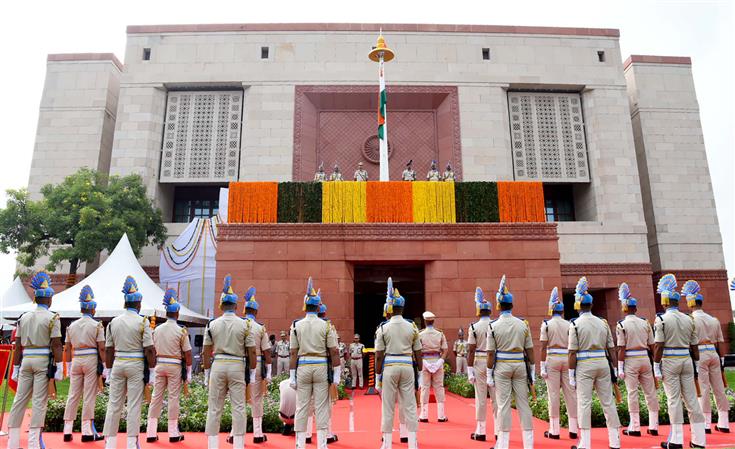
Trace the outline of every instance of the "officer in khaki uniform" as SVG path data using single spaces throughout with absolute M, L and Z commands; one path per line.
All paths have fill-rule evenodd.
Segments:
M 665 313 L 657 314 L 654 324 L 654 375 L 663 380 L 664 388 L 667 397 L 668 411 L 671 427 L 667 441 L 661 443 L 662 448 L 677 449 L 683 448 L 683 419 L 682 400 L 689 414 L 691 436 L 690 447 L 704 448 L 706 444 L 704 417 L 699 404 L 694 383 L 696 365 L 692 362 L 699 360 L 698 340 L 693 318 L 679 311 L 678 307 L 680 295 L 676 290 L 677 282 L 674 274 L 666 274 L 659 280 L 657 291 L 661 296 L 661 303 L 666 309 Z
M 470 325 L 468 331 L 468 349 L 469 355 L 468 380 L 474 385 L 475 395 L 476 429 L 471 435 L 471 439 L 478 441 L 486 441 L 487 401 L 489 391 L 490 397 L 493 415 L 494 435 L 497 436 L 499 429 L 497 415 L 497 404 L 495 398 L 495 387 L 488 386 L 486 374 L 488 366 L 486 346 L 492 306 L 485 298 L 481 288 L 477 287 L 475 292 L 476 314 L 480 317 L 478 321 Z
M 209 323 L 205 331 L 202 354 L 206 380 L 208 385 L 208 411 L 205 431 L 208 436 L 208 449 L 217 449 L 219 445 L 218 437 L 225 398 L 229 394 L 232 410 L 233 449 L 244 449 L 244 437 L 246 430 L 246 393 L 245 370 L 249 368 L 251 380 L 255 377 L 256 360 L 255 343 L 251 321 L 242 319 L 236 315 L 238 297 L 232 289 L 232 276 L 226 275 L 224 281 L 223 292 L 220 299 L 220 308 L 223 314 Z M 249 365 L 245 365 L 246 355 Z
M 250 287 L 245 295 L 245 305 L 246 319 L 250 321 L 251 331 L 255 345 L 256 363 L 255 376 L 251 378 L 250 388 L 251 406 L 253 421 L 253 429 L 254 443 L 262 443 L 268 440 L 262 429 L 263 415 L 263 400 L 266 393 L 266 384 L 271 382 L 272 376 L 271 359 L 270 354 L 271 346 L 268 336 L 267 330 L 265 325 L 256 321 L 259 305 L 255 297 L 256 291 L 255 287 Z
M 107 327 L 106 340 L 106 350 L 107 366 L 111 367 L 109 400 L 104 425 L 105 445 L 106 449 L 115 449 L 120 418 L 127 397 L 127 412 L 126 416 L 127 430 L 127 449 L 135 449 L 139 447 L 138 437 L 140 429 L 141 410 L 144 393 L 144 357 L 150 369 L 154 369 L 156 365 L 155 352 L 150 324 L 148 318 L 139 315 L 142 297 L 134 277 L 127 276 L 122 291 L 125 296 L 125 312 L 111 320 Z
M 549 420 L 549 430 L 544 432 L 545 438 L 560 439 L 560 396 L 563 391 L 568 417 L 570 439 L 576 439 L 578 431 L 577 410 L 577 396 L 569 381 L 568 346 L 569 331 L 570 323 L 563 318 L 564 306 L 562 299 L 558 293 L 558 288 L 554 287 L 551 293 L 549 303 L 549 314 L 551 318 L 543 321 L 540 330 L 541 352 L 540 372 L 547 385 Z
M 277 362 L 276 367 L 276 371 L 277 375 L 288 372 L 289 368 L 289 361 L 290 353 L 289 342 L 287 338 L 288 336 L 285 331 L 281 331 L 280 334 L 281 339 L 276 344 Z
M 513 297 L 506 284 L 506 278 L 503 274 L 496 298 L 498 307 L 501 311 L 499 318 L 490 323 L 486 347 L 488 360 L 487 381 L 489 385 L 495 384 L 498 407 L 497 418 L 500 424 L 496 449 L 508 449 L 512 425 L 511 404 L 514 398 L 520 416 L 524 449 L 532 449 L 534 444 L 533 429 L 533 418 L 528 399 L 529 385 L 535 382 L 533 343 L 529 327 L 527 322 L 512 315 Z M 527 364 L 530 368 L 531 380 L 528 379 Z
M 464 339 L 464 332 L 461 327 L 458 331 L 458 338 L 453 344 L 453 352 L 455 356 L 455 360 L 456 368 L 455 370 L 456 374 L 466 375 L 468 366 L 467 356 L 468 350 L 468 345 L 467 340 Z
M 641 437 L 638 387 L 642 389 L 646 400 L 649 416 L 647 433 L 651 435 L 658 435 L 658 420 L 659 404 L 649 354 L 653 355 L 653 347 L 654 341 L 652 329 L 648 321 L 643 318 L 636 316 L 637 306 L 637 301 L 631 294 L 627 283 L 622 283 L 619 288 L 619 298 L 625 318 L 618 321 L 616 328 L 616 335 L 618 350 L 618 369 L 619 377 L 625 381 L 627 392 L 627 398 L 630 421 L 628 428 L 623 431 L 623 435 Z
M 401 443 L 408 443 L 408 429 L 406 425 L 405 412 L 404 414 L 405 408 L 400 402 L 401 398 L 399 394 L 397 405 L 398 405 L 399 425 L 399 437 Z M 389 312 L 390 308 L 388 303 L 385 303 L 383 307 L 383 316 L 385 319 L 381 324 L 387 323 L 390 319 L 393 312 Z M 381 380 L 379 375 L 376 379 L 376 389 L 382 389 Z M 377 332 L 380 327 L 380 325 L 376 330 L 374 341 L 377 342 Z
M 591 449 L 591 411 L 593 388 L 596 392 L 605 414 L 610 448 L 620 448 L 620 438 L 619 431 L 620 423 L 613 397 L 613 388 L 611 380 L 611 370 L 608 358 L 614 369 L 617 360 L 611 331 L 607 322 L 591 313 L 593 298 L 588 292 L 588 282 L 585 276 L 578 281 L 575 291 L 575 309 L 580 311 L 579 317 L 571 321 L 568 346 L 569 354 L 569 380 L 571 385 L 576 387 L 577 393 L 580 434 L 580 443 L 572 448 Z
M 722 374 L 724 367 L 723 349 L 721 345 L 724 341 L 722 330 L 719 320 L 703 311 L 702 306 L 704 299 L 700 292 L 700 285 L 695 281 L 687 281 L 683 286 L 681 294 L 686 296 L 688 307 L 693 310 L 691 314 L 694 321 L 698 341 L 699 357 L 698 371 L 702 395 L 699 400 L 705 419 L 705 433 L 711 433 L 711 414 L 710 389 L 715 399 L 718 413 L 718 422 L 714 429 L 724 433 L 729 433 L 729 422 L 728 418 L 729 404 L 725 391 L 725 387 Z
M 187 328 L 180 326 L 177 322 L 181 306 L 177 299 L 177 293 L 175 289 L 170 288 L 164 293 L 163 304 L 166 310 L 167 320 L 153 331 L 153 339 L 157 357 L 153 393 L 148 415 L 147 430 L 147 437 L 146 441 L 150 443 L 158 440 L 157 432 L 158 422 L 162 411 L 164 392 L 168 389 L 168 426 L 169 442 L 175 443 L 183 441 L 184 437 L 180 432 L 178 426 L 180 393 L 184 383 L 188 383 L 191 379 L 192 362 L 191 349 Z M 182 379 L 182 363 L 186 368 L 186 376 Z
M 306 440 L 307 424 L 311 400 L 313 400 L 316 418 L 317 440 L 317 449 L 326 449 L 330 414 L 330 388 L 327 362 L 330 357 L 333 368 L 339 366 L 339 359 L 336 336 L 330 323 L 321 319 L 317 315 L 321 299 L 318 292 L 314 290 L 312 281 L 310 277 L 307 284 L 307 292 L 304 298 L 305 318 L 295 321 L 291 327 L 290 344 L 291 352 L 289 385 L 297 391 L 297 406 L 295 419 L 296 449 L 304 449 Z M 338 369 L 333 371 L 332 383 L 336 385 L 340 383 L 341 374 Z
M 28 449 L 38 449 L 42 448 L 41 432 L 44 426 L 48 400 L 49 366 L 50 358 L 53 357 L 56 369 L 53 380 L 62 380 L 63 376 L 62 347 L 59 315 L 49 310 L 54 292 L 49 275 L 43 271 L 36 274 L 31 281 L 31 286 L 34 290 L 34 301 L 37 305 L 37 309 L 23 314 L 17 322 L 13 363 L 12 379 L 17 381 L 17 389 L 11 409 L 8 425 L 8 449 L 20 449 L 20 428 L 29 401 L 32 401 L 31 421 L 28 436 Z
M 375 346 L 376 352 L 376 371 L 379 381 L 376 386 L 382 389 L 382 411 L 381 430 L 383 438 L 382 449 L 391 449 L 393 424 L 396 404 L 403 410 L 407 432 L 408 449 L 417 449 L 417 434 L 418 426 L 416 410 L 416 398 L 414 385 L 416 373 L 422 373 L 422 364 L 421 343 L 416 325 L 402 316 L 405 300 L 394 287 L 390 277 L 388 283 L 385 313 L 391 315 L 390 319 L 380 325 L 376 332 Z
M 359 334 L 355 334 L 353 340 L 349 347 L 350 361 L 350 370 L 352 381 L 352 388 L 354 389 L 359 383 L 359 388 L 363 389 L 364 378 L 363 369 L 364 345 L 360 342 L 360 338 Z
M 447 339 L 442 331 L 434 327 L 435 314 L 427 310 L 423 315 L 426 327 L 419 334 L 422 347 L 423 369 L 421 375 L 421 393 L 420 397 L 421 403 L 419 422 L 428 422 L 428 415 L 430 388 L 434 388 L 437 404 L 437 414 L 438 422 L 448 422 L 445 411 L 444 368 L 444 364 L 448 351 Z
M 103 324 L 94 319 L 96 304 L 93 291 L 89 285 L 85 285 L 81 290 L 79 299 L 82 316 L 69 325 L 66 330 L 66 353 L 73 355 L 69 372 L 70 386 L 64 414 L 64 442 L 72 441 L 73 424 L 76 417 L 79 403 L 83 398 L 83 404 L 81 420 L 82 434 L 82 442 L 89 442 L 103 440 L 103 436 L 97 434 L 94 425 L 94 414 L 95 402 L 100 386 L 98 367 L 100 361 L 105 361 L 105 334 Z M 110 372 L 103 365 L 103 372 L 105 379 Z
M 327 307 L 323 301 L 319 306 L 318 313 L 318 317 L 327 322 L 331 328 L 331 332 L 337 340 L 337 346 L 338 358 L 339 356 L 339 334 L 334 325 L 327 317 Z M 329 416 L 329 420 L 327 436 L 327 443 L 331 444 L 338 441 L 338 436 L 333 433 L 332 424 L 332 410 L 337 398 L 330 397 L 329 405 L 330 409 Z M 312 423 L 313 419 L 310 415 L 307 427 L 308 430 L 307 435 L 307 441 L 311 441 L 309 439 L 311 435 Z M 340 381 L 342 373 L 341 362 L 339 366 L 332 366 L 333 371 L 339 370 L 340 374 Z M 312 402 L 311 411 L 313 411 L 313 400 Z M 340 361 L 342 360 L 340 356 Z

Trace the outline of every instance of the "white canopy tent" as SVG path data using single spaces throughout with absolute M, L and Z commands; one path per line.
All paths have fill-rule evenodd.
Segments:
M 7 308 L 23 304 L 32 304 L 33 300 L 28 294 L 20 277 L 16 277 L 11 285 L 0 299 L 0 317 L 3 313 Z M 15 328 L 13 324 L 3 319 L 0 319 L 0 323 L 2 331 L 11 330 Z
M 63 318 L 80 318 L 79 297 L 80 291 L 84 285 L 90 285 L 94 292 L 97 304 L 96 317 L 103 319 L 110 319 L 122 313 L 124 305 L 124 299 L 122 289 L 126 276 L 130 275 L 134 277 L 143 296 L 141 314 L 148 316 L 154 315 L 159 318 L 165 318 L 165 311 L 162 304 L 164 292 L 146 273 L 140 265 L 130 245 L 127 235 L 123 235 L 116 247 L 101 266 L 81 282 L 70 288 L 54 296 L 50 309 L 58 313 Z M 179 316 L 179 321 L 190 325 L 204 325 L 209 321 L 208 317 L 192 311 L 182 304 Z M 4 319 L 16 319 L 23 313 L 32 309 L 36 306 L 32 302 L 27 304 L 21 304 L 6 308 L 1 314 Z

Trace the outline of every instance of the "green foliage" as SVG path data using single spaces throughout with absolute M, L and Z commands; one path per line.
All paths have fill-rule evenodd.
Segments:
M 728 335 L 730 351 L 732 352 L 735 351 L 735 322 L 729 322 L 728 325 Z
M 278 184 L 278 223 L 321 223 L 322 219 L 322 184 L 319 182 L 283 182 Z
M 474 390 L 474 386 L 470 383 L 465 375 L 450 374 L 445 377 L 445 388 L 450 392 L 466 398 L 475 398 Z
M 79 263 L 92 261 L 101 250 L 111 251 L 125 232 L 128 236 L 133 250 L 138 257 L 142 248 L 148 244 L 163 245 L 166 238 L 161 212 L 146 195 L 146 189 L 139 175 L 109 177 L 93 170 L 82 168 L 76 173 L 67 177 L 58 185 L 49 184 L 40 189 L 44 199 L 37 201 L 31 200 L 25 191 L 8 191 L 9 200 L 5 209 L 0 210 L 0 251 L 7 253 L 14 250 L 19 252 L 18 262 L 27 267 L 33 266 L 39 257 L 51 253 L 47 269 L 54 270 L 61 262 L 68 261 L 71 267 L 70 272 L 75 273 Z
M 496 182 L 463 182 L 459 183 L 455 183 L 455 191 L 456 213 L 457 222 L 474 222 L 478 223 L 487 222 L 499 222 L 499 217 L 497 187 Z

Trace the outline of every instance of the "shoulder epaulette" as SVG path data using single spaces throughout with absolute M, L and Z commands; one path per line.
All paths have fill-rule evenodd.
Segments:
M 648 322 L 646 318 L 637 316 L 638 315 L 635 315 L 636 317 L 644 321 Z
M 256 321 L 256 323 L 263 327 L 265 327 L 264 323 L 263 323 Z
M 544 319 L 543 322 L 543 323 L 548 325 L 548 319 Z
M 607 320 L 604 318 L 599 318 L 606 324 L 608 324 Z
M 621 325 L 619 326 L 623 327 L 623 320 L 625 319 L 621 319 L 617 321 L 618 325 Z
M 578 317 L 574 317 L 576 318 L 572 318 L 570 321 L 570 325 L 571 324 L 576 326 L 575 321 L 576 321 Z

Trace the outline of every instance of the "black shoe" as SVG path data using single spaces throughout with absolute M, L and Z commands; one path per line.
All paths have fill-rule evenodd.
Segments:
M 692 448 L 705 448 L 705 446 L 698 445 L 691 442 L 690 443 L 689 447 Z
M 575 445 L 571 446 L 571 449 L 577 449 L 577 447 L 578 446 Z
M 640 437 L 642 436 L 640 431 L 630 431 L 626 429 L 625 428 L 622 432 L 623 435 L 636 437 Z
M 577 439 L 579 434 L 570 432 L 569 434 L 569 438 L 573 440 Z
M 664 449 L 683 449 L 683 445 L 674 443 L 662 442 L 660 446 Z
M 471 434 L 471 439 L 475 441 L 486 441 L 486 435 L 482 435 L 474 433 Z
M 709 428 L 706 428 L 705 431 L 706 434 L 711 434 L 712 432 L 713 431 Z
M 291 425 L 284 425 L 282 433 L 283 436 L 289 436 L 293 435 L 293 426 Z
M 647 434 L 654 436 L 658 436 L 658 430 L 656 429 L 647 429 Z
M 307 444 L 311 444 L 312 440 L 312 437 L 308 437 L 305 439 L 305 443 Z
M 154 437 L 147 437 L 146 440 L 147 443 L 153 443 L 158 441 L 158 436 Z
M 226 438 L 226 442 L 229 444 L 234 444 L 234 437 L 230 435 Z
M 400 440 L 401 443 L 408 443 L 408 437 L 401 437 Z
M 498 437 L 496 433 L 494 436 L 495 441 L 497 441 Z
M 730 429 L 728 428 L 721 428 L 717 426 L 715 426 L 715 430 L 716 430 L 723 433 L 730 433 Z
M 172 443 L 176 443 L 180 442 L 184 440 L 184 435 L 178 435 L 180 436 L 173 437 L 169 437 L 169 442 Z
M 448 422 L 448 418 L 446 417 L 442 418 L 440 418 L 439 417 L 438 422 Z
M 262 437 L 254 437 L 253 441 L 256 445 L 257 444 L 263 443 L 267 441 L 267 436 L 263 435 Z
M 64 434 L 63 437 L 63 441 L 66 442 L 71 442 L 73 439 L 73 435 L 71 434 Z
M 421 423 L 427 423 L 430 421 L 427 419 L 419 419 L 418 421 Z
M 338 437 L 337 435 L 333 435 L 327 438 L 327 444 L 331 444 L 336 442 L 338 441 Z
M 92 442 L 104 440 L 104 436 L 102 435 L 96 434 L 98 435 L 82 435 L 81 440 L 83 442 Z
M 556 439 L 556 440 L 560 439 L 560 435 L 558 435 L 550 434 L 549 431 L 545 431 L 544 433 L 544 437 L 547 438 L 552 439 Z

